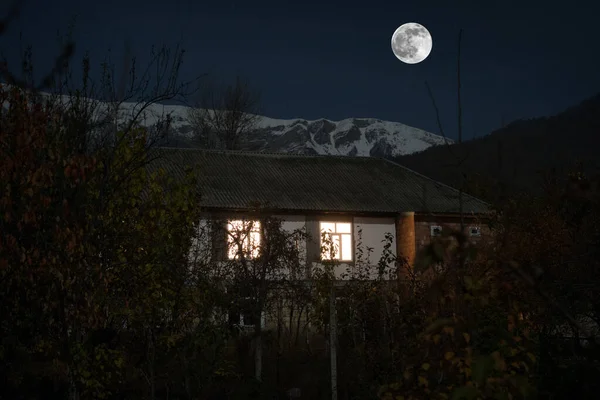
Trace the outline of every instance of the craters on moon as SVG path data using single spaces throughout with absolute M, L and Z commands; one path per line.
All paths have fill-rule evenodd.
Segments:
M 391 42 L 392 49 L 396 57 L 403 62 L 410 64 L 415 64 L 421 62 L 429 56 L 432 48 L 432 38 L 428 30 L 423 26 L 417 23 L 407 23 L 400 26 L 393 34 Z

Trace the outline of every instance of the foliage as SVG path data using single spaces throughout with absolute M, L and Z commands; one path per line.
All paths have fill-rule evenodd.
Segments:
M 65 391 L 67 387 L 83 396 L 103 397 L 111 394 L 123 380 L 126 350 L 123 343 L 115 344 L 113 338 L 126 327 L 151 348 L 158 344 L 168 347 L 177 341 L 182 329 L 190 325 L 191 313 L 178 314 L 182 303 L 189 301 L 187 285 L 190 275 L 185 263 L 193 226 L 199 217 L 195 204 L 195 187 L 192 174 L 182 183 L 170 182 L 159 170 L 151 174 L 145 167 L 148 161 L 144 132 L 138 129 L 122 133 L 116 148 L 103 150 L 93 155 L 82 154 L 64 139 L 63 115 L 49 104 L 43 105 L 18 88 L 1 91 L 1 99 L 8 107 L 1 116 L 2 150 L 1 186 L 2 224 L 0 247 L 3 345 L 2 364 L 9 367 L 2 372 L 11 380 L 6 393 L 26 389 L 28 381 L 41 372 L 59 390 Z M 154 361 L 145 354 L 147 369 Z
M 418 399 L 422 398 L 459 399 L 529 398 L 533 393 L 536 356 L 535 336 L 528 321 L 523 320 L 519 304 L 501 288 L 505 281 L 499 268 L 492 266 L 468 244 L 458 231 L 447 237 L 445 241 L 436 241 L 423 250 L 419 257 L 429 261 L 418 265 L 434 274 L 430 281 L 422 307 L 426 308 L 425 328 L 420 335 L 418 349 L 407 359 L 398 381 L 381 387 L 380 398 L 393 398 Z M 430 268 L 439 263 L 445 266 L 435 274 Z M 463 254 L 470 254 L 470 259 L 465 258 Z

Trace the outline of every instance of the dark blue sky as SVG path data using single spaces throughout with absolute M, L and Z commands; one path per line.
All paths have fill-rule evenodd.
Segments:
M 65 31 L 73 15 L 78 14 L 75 33 L 78 57 L 89 50 L 95 69 L 110 47 L 115 61 L 122 56 L 125 40 L 133 46 L 133 51 L 143 59 L 153 45 L 181 43 L 186 50 L 183 79 L 208 71 L 221 79 L 231 79 L 237 74 L 248 78 L 262 93 L 264 114 L 273 118 L 341 119 L 351 117 L 370 117 L 401 122 L 439 134 L 435 116 L 424 82 L 428 81 L 434 92 L 449 137 L 456 138 L 456 59 L 458 30 L 463 27 L 463 79 L 464 139 L 487 134 L 505 121 L 553 114 L 600 91 L 600 33 L 597 27 L 600 5 L 592 1 L 525 0 L 496 2 L 467 0 L 393 1 L 286 1 L 110 0 L 91 2 L 67 0 L 28 0 L 25 4 L 19 19 L 0 40 L 0 48 L 18 69 L 17 53 L 19 32 L 23 32 L 23 43 L 32 44 L 37 70 L 49 68 L 59 47 L 55 39 L 57 29 Z M 421 23 L 432 33 L 434 45 L 430 57 L 420 64 L 406 65 L 395 58 L 390 47 L 390 36 L 399 25 L 410 21 Z

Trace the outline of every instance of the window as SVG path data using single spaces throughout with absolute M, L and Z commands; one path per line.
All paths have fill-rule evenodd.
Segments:
M 253 302 L 251 297 L 245 297 L 240 303 L 235 305 L 229 310 L 228 315 L 228 321 L 230 325 L 236 326 L 242 328 L 251 328 L 255 326 L 257 322 L 252 312 L 252 307 L 256 305 Z M 260 323 L 262 327 L 265 327 L 266 320 L 264 311 L 261 311 L 260 316 Z
M 228 222 L 227 229 L 228 259 L 238 259 L 241 251 L 246 258 L 252 259 L 258 257 L 261 238 L 260 221 L 233 220 Z
M 321 244 L 322 252 L 322 259 L 327 260 L 352 261 L 352 224 L 348 222 L 341 223 L 339 222 L 320 222 L 320 229 L 321 235 L 326 234 L 326 242 Z
M 473 236 L 477 237 L 481 236 L 481 232 L 480 227 L 476 226 L 472 226 L 469 228 L 469 232 L 470 236 Z
M 431 225 L 430 228 L 430 233 L 432 237 L 439 236 L 442 234 L 442 227 L 438 225 Z

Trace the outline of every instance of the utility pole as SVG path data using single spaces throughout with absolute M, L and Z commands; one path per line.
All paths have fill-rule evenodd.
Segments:
M 336 315 L 335 282 L 334 278 L 331 283 L 329 307 L 330 309 L 330 353 L 331 375 L 331 400 L 337 400 L 337 328 Z

